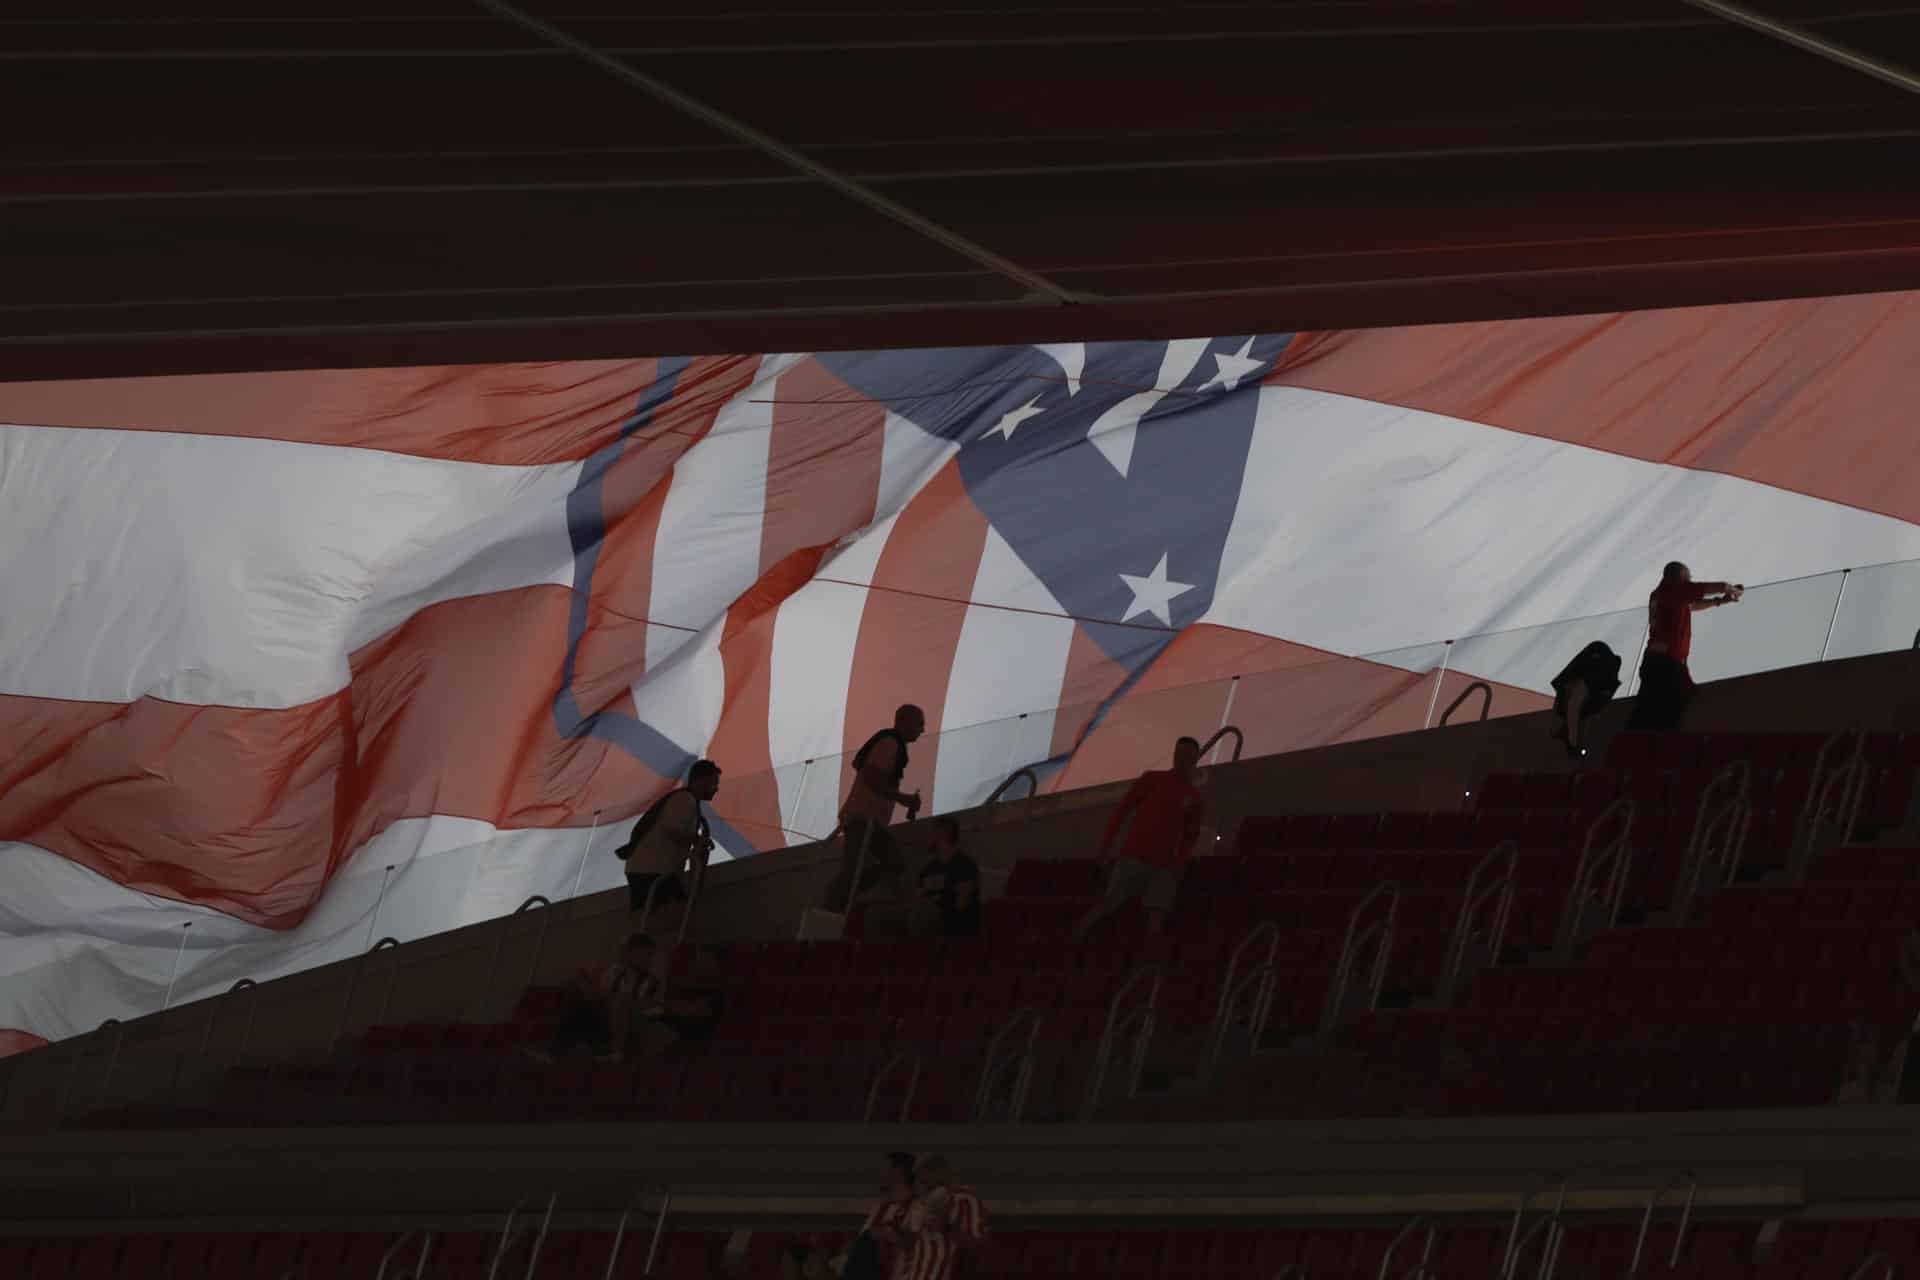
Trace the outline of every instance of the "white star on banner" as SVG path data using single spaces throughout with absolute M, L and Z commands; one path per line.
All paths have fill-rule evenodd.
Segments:
M 1214 358 L 1217 364 L 1217 373 L 1197 390 L 1204 392 L 1219 386 L 1228 391 L 1236 390 L 1240 381 L 1260 369 L 1264 362 L 1248 357 L 1254 340 L 1250 336 L 1237 352 L 1225 354 L 1215 353 Z
M 1152 573 L 1145 577 L 1122 573 L 1118 575 L 1133 594 L 1133 599 L 1122 619 L 1123 623 L 1143 613 L 1152 613 L 1163 625 L 1172 626 L 1170 604 L 1175 598 L 1193 589 L 1193 585 L 1168 580 L 1168 554 L 1164 552 Z
M 1027 419 L 1046 412 L 1038 406 L 1039 397 L 1037 395 L 1025 404 L 1007 413 L 990 429 L 988 433 L 997 432 L 1009 440 L 1017 428 Z

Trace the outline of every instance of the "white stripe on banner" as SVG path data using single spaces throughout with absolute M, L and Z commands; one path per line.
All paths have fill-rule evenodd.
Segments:
M 0 612 L 0 693 L 121 703 L 147 695 L 185 703 L 271 708 L 299 705 L 338 691 L 348 680 L 347 654 L 429 604 L 468 595 L 573 580 L 564 498 L 577 482 L 579 463 L 510 468 L 279 441 L 135 431 L 0 427 L 0 572 L 9 606 Z
M 612 827 L 588 829 L 504 830 L 471 819 L 437 816 L 397 822 L 353 856 L 305 922 L 286 933 L 261 929 L 208 910 L 153 900 L 31 845 L 0 842 L 0 878 L 9 888 L 0 913 L 0 1024 L 54 1039 L 94 1029 L 109 1016 L 124 1019 L 160 1010 L 186 922 L 192 922 L 173 995 L 174 1005 L 225 991 L 242 977 L 263 981 L 359 954 L 382 936 L 408 941 L 510 913 L 534 893 L 559 901 L 571 894 L 577 878 L 583 893 L 597 893 L 623 883 L 622 868 L 610 852 L 622 835 Z
M 1354 656 L 1613 611 L 1642 610 L 1667 560 L 1684 559 L 1704 578 L 1757 583 L 1920 556 L 1920 529 L 1907 522 L 1736 478 L 1648 462 L 1395 406 L 1297 388 L 1266 387 L 1215 597 L 1206 620 Z M 1714 624 L 1734 629 L 1758 621 L 1751 610 L 1730 610 Z
M 753 383 L 722 407 L 709 433 L 676 461 L 654 541 L 649 616 L 654 621 L 697 631 L 720 617 L 759 577 L 773 415 L 779 377 L 809 357 L 797 354 L 763 356 Z M 647 638 L 647 668 L 653 669 L 690 638 L 689 632 L 650 628 Z
M 945 700 L 932 803 L 937 811 L 965 808 L 982 802 L 1014 769 L 1044 759 L 1051 747 L 1056 707 L 1066 672 L 1075 626 L 1054 597 L 1000 535 L 989 528 L 969 607 L 963 620 Z

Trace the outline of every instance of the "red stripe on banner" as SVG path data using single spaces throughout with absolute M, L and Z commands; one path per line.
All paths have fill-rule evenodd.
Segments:
M 1910 448 L 1911 353 L 1920 346 L 1920 295 L 1905 292 L 1604 315 L 1308 334 L 1295 338 L 1267 381 L 1399 405 L 1647 460 L 1721 473 L 1911 521 L 1920 520 L 1920 455 Z
M 915 747 L 905 785 L 931 802 L 940 724 L 955 654 L 989 528 L 987 520 L 968 495 L 956 461 L 950 459 L 900 512 L 876 566 L 861 620 L 847 696 L 843 750 L 853 753 L 876 731 L 891 725 L 896 708 L 905 702 L 920 705 L 927 715 L 927 736 Z M 835 784 L 844 798 L 851 774 L 847 769 Z
M 47 1043 L 45 1039 L 27 1031 L 9 1028 L 0 1028 L 0 1058 L 2 1058 L 41 1047 Z
M 1128 673 L 1124 666 L 1112 660 L 1083 628 L 1076 627 L 1073 633 L 1055 721 L 1050 755 L 1057 756 L 1070 752 L 1089 729 L 1099 708 L 1124 682 Z M 1049 781 L 1048 790 L 1059 790 L 1059 774 Z
M 760 565 L 764 573 L 800 549 L 830 547 L 843 536 L 872 522 L 877 506 L 884 450 L 885 407 L 860 396 L 815 360 L 807 360 L 781 376 L 772 417 Z
M 729 611 L 720 646 L 726 677 L 725 707 L 707 752 L 724 770 L 722 795 L 716 800 L 715 809 L 761 851 L 787 844 L 778 784 L 772 769 L 768 733 L 775 620 L 781 603 L 813 578 L 828 548 L 808 547 L 794 552 L 767 572 Z
M 1134 776 L 1147 769 L 1168 767 L 1175 738 L 1188 734 L 1205 742 L 1226 722 L 1243 729 L 1247 756 L 1268 755 L 1421 729 L 1434 699 L 1435 677 L 1238 630 L 1204 624 L 1185 628 L 1125 696 L 1117 701 L 1058 777 L 1057 790 L 1087 787 Z M 1518 714 L 1550 707 L 1551 697 L 1495 683 L 1492 715 Z M 1448 672 L 1434 715 L 1477 677 L 1471 672 Z M 1214 676 L 1221 671 L 1243 673 L 1238 680 Z
M 532 465 L 581 460 L 612 441 L 656 374 L 656 360 L 633 360 L 297 371 L 0 384 L 0 421 L 11 424 L 163 431 L 352 447 L 476 463 Z M 710 365 L 756 367 L 756 356 L 712 357 Z
M 593 576 L 588 625 L 576 659 L 575 687 L 583 701 L 611 698 L 630 688 L 644 671 L 652 596 L 653 556 L 662 512 L 679 458 L 708 435 L 723 407 L 751 384 L 758 362 L 731 357 L 697 358 L 679 377 L 672 400 L 651 424 L 628 439 L 622 453 L 603 475 L 601 494 L 605 531 Z M 657 625 L 686 625 L 686 619 L 653 619 Z
M 269 928 L 297 925 L 344 857 L 399 819 L 443 814 L 520 828 L 584 825 L 596 808 L 611 822 L 639 811 L 667 784 L 623 750 L 597 738 L 560 739 L 552 712 L 566 646 L 569 591 L 549 586 L 465 598 L 431 606 L 353 657 L 350 688 L 325 699 L 285 710 L 203 707 L 146 699 L 123 705 L 0 696 L 0 741 L 23 745 L 8 754 L 0 781 L 0 838 L 30 842 L 140 891 L 193 903 Z M 630 696 L 624 691 L 581 709 L 633 713 Z

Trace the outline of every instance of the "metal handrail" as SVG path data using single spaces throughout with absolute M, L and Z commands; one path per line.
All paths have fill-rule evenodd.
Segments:
M 1310 1280 L 1310 1275 L 1304 1263 L 1296 1262 L 1286 1264 L 1273 1275 L 1272 1280 Z
M 360 978 L 368 960 L 375 952 L 399 946 L 398 939 L 388 936 L 381 939 L 357 958 L 342 1004 L 335 1031 L 329 1046 L 328 1057 L 333 1057 L 337 1052 L 339 1043 L 343 1036 L 346 1022 L 350 1015 L 353 1001 L 358 989 Z
M 551 907 L 551 901 L 543 895 L 536 894 L 529 897 L 507 916 L 502 918 L 498 928 L 498 933 L 485 979 L 476 991 L 483 997 L 494 991 L 499 965 L 503 957 L 507 938 L 512 929 L 514 920 L 535 907 L 546 908 Z
M 1683 1178 L 1689 1179 L 1688 1188 L 1674 1245 L 1669 1254 L 1668 1268 L 1677 1267 L 1682 1252 L 1698 1189 L 1698 1174 L 1691 1170 L 1681 1170 L 1672 1174 L 1650 1195 L 1645 1209 L 1627 1274 L 1631 1276 L 1640 1274 L 1640 1265 L 1655 1210 L 1661 1198 Z
M 1080 1123 L 1091 1122 L 1100 1104 L 1112 1055 L 1120 1038 L 1132 1031 L 1134 1039 L 1126 1073 L 1126 1097 L 1137 1097 L 1155 1024 L 1162 976 L 1157 966 L 1147 966 L 1136 971 L 1116 990 L 1109 1002 L 1109 1011 L 1096 1052 L 1079 1113 Z M 1122 1003 L 1144 982 L 1146 989 L 1144 1001 L 1126 1015 L 1122 1015 Z
M 421 1251 L 410 1275 L 396 1276 L 395 1280 L 414 1280 L 423 1274 L 429 1257 L 433 1238 L 432 1231 L 423 1232 L 416 1229 L 407 1232 L 394 1241 L 383 1253 L 374 1280 L 386 1280 L 387 1269 L 401 1249 L 417 1235 L 421 1236 Z
M 904 1050 L 896 1053 L 883 1064 L 876 1073 L 870 1087 L 862 1117 L 862 1123 L 871 1123 L 881 1087 L 891 1072 L 898 1066 L 905 1066 L 909 1068 L 906 1091 L 897 1122 L 907 1123 L 917 1089 L 922 1067 L 921 1056 L 911 1051 Z
M 1564 1239 L 1564 1232 L 1558 1220 L 1564 1208 L 1570 1175 L 1563 1173 L 1552 1173 L 1544 1179 L 1540 1187 L 1552 1186 L 1558 1179 L 1558 1193 L 1553 1208 L 1523 1234 L 1519 1228 L 1538 1191 L 1529 1191 L 1522 1196 L 1515 1210 L 1500 1274 L 1506 1280 L 1517 1278 L 1519 1262 L 1536 1234 L 1543 1228 L 1547 1228 L 1538 1280 L 1551 1280 Z
M 1439 988 L 1440 998 L 1444 1004 L 1451 1004 L 1466 976 L 1467 956 L 1474 934 L 1474 923 L 1485 904 L 1493 904 L 1493 918 L 1485 932 L 1490 963 L 1497 964 L 1509 926 L 1517 876 L 1518 847 L 1513 840 L 1506 840 L 1497 845 L 1479 860 L 1468 880 Z M 1503 874 L 1486 885 L 1481 884 L 1482 876 L 1502 861 L 1505 865 Z
M 1865 791 L 1865 732 L 1857 730 L 1841 730 L 1827 738 L 1816 757 L 1812 780 L 1796 830 L 1789 871 L 1790 883 L 1802 884 L 1820 840 L 1821 825 L 1830 818 L 1839 825 L 1838 844 L 1851 839 Z M 1837 747 L 1845 753 L 1845 760 L 1829 769 L 1829 756 Z
M 973 1114 L 974 1122 L 984 1122 L 990 1104 L 994 1083 L 1009 1065 L 1017 1065 L 1009 1102 L 1009 1122 L 1017 1123 L 1022 1116 L 1032 1076 L 1034 1051 L 1044 1018 L 1042 1011 L 1034 1006 L 1024 1006 L 1016 1010 L 990 1041 L 976 1093 Z M 1023 1021 L 1030 1024 L 1025 1041 L 1018 1054 L 1001 1060 L 1007 1039 L 1018 1031 Z
M 1229 735 L 1234 738 L 1235 744 L 1229 763 L 1235 763 L 1241 760 L 1245 744 L 1245 734 L 1236 726 L 1230 724 L 1221 726 L 1199 749 L 1199 758 L 1204 759 L 1222 739 Z
M 527 1201 L 523 1198 L 510 1209 L 503 1225 L 500 1242 L 497 1246 L 487 1274 L 487 1280 L 496 1280 L 501 1265 L 511 1245 L 519 1237 L 512 1227 L 520 1209 Z M 527 1280 L 531 1280 L 543 1245 L 550 1226 L 557 1198 L 557 1191 L 550 1193 L 541 1225 L 533 1240 L 531 1254 L 526 1274 Z
M 633 1213 L 638 1209 L 650 1189 L 648 1185 L 641 1184 L 618 1220 L 603 1280 L 613 1280 L 629 1222 Z M 663 1187 L 661 1191 L 661 1202 L 647 1260 L 642 1274 L 650 1274 L 657 1254 L 666 1218 L 672 1202 L 671 1188 Z
M 1450 716 L 1473 692 L 1478 691 L 1484 695 L 1478 721 L 1483 722 L 1488 718 L 1490 712 L 1492 688 L 1485 680 L 1474 680 L 1449 705 L 1439 718 L 1438 727 L 1447 727 Z
M 1689 841 L 1683 860 L 1682 890 L 1674 906 L 1674 918 L 1685 923 L 1702 890 L 1702 882 L 1709 868 L 1719 866 L 1722 885 L 1737 881 L 1751 820 L 1751 766 L 1745 761 L 1733 761 L 1722 768 L 1702 791 Z M 1725 843 L 1716 849 L 1713 839 L 1724 829 Z M 1722 800 L 1721 791 L 1729 792 Z
M 1556 942 L 1556 953 L 1565 957 L 1579 941 L 1581 925 L 1588 902 L 1594 895 L 1594 881 L 1603 869 L 1608 869 L 1608 878 L 1599 895 L 1604 911 L 1605 928 L 1618 924 L 1632 852 L 1630 840 L 1635 807 L 1631 798 L 1623 796 L 1602 810 L 1588 827 L 1566 902 Z M 1621 815 L 1618 834 L 1596 847 L 1599 837 L 1616 814 Z
M 1280 938 L 1278 927 L 1273 921 L 1264 921 L 1251 928 L 1230 955 L 1199 1069 L 1199 1077 L 1203 1083 L 1210 1082 L 1224 1055 L 1226 1037 L 1233 1023 L 1236 1009 L 1245 994 L 1252 992 L 1253 1003 L 1247 1014 L 1252 1047 L 1257 1047 L 1264 1033 L 1277 981 L 1276 966 Z M 1240 971 L 1248 951 L 1265 942 L 1264 957 L 1245 974 Z
M 1881 1267 L 1881 1280 L 1894 1280 L 1898 1275 L 1898 1270 L 1893 1258 L 1881 1251 L 1875 1251 L 1868 1254 L 1849 1275 L 1848 1280 L 1867 1280 L 1868 1273 L 1876 1265 Z
M 1352 982 L 1356 953 L 1371 942 L 1375 945 L 1373 967 L 1367 982 L 1367 1010 L 1375 1009 L 1383 985 L 1395 932 L 1400 893 L 1398 883 L 1382 882 L 1366 894 L 1350 913 L 1338 968 L 1330 986 L 1319 1032 L 1323 1038 L 1331 1036 L 1339 1026 Z M 1360 921 L 1374 900 L 1385 896 L 1386 913 L 1362 930 Z
M 1040 784 L 1037 775 L 1031 767 L 1023 766 L 1007 776 L 986 799 L 982 807 L 990 807 L 999 802 L 1004 793 L 1018 780 L 1024 776 L 1029 782 L 1030 790 L 1027 799 L 1036 795 Z
M 1419 1261 L 1415 1264 L 1416 1272 L 1425 1266 L 1429 1259 L 1437 1237 L 1437 1225 L 1431 1222 L 1423 1215 L 1417 1215 L 1406 1223 L 1389 1244 L 1383 1256 L 1378 1273 L 1378 1280 L 1389 1280 L 1392 1261 L 1399 1248 L 1409 1235 L 1424 1224 L 1426 1231 L 1426 1240 L 1421 1252 Z

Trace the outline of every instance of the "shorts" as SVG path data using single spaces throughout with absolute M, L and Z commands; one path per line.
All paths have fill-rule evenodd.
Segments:
M 1148 911 L 1165 911 L 1172 907 L 1181 875 L 1177 870 L 1122 856 L 1115 861 L 1109 873 L 1105 897 L 1110 905 L 1138 899 Z
M 630 911 L 639 912 L 646 908 L 648 893 L 653 891 L 653 907 L 661 907 L 674 903 L 684 903 L 688 898 L 679 875 L 671 873 L 630 873 L 626 876 L 630 894 Z M 651 889 L 656 881 L 660 882 L 657 890 Z

